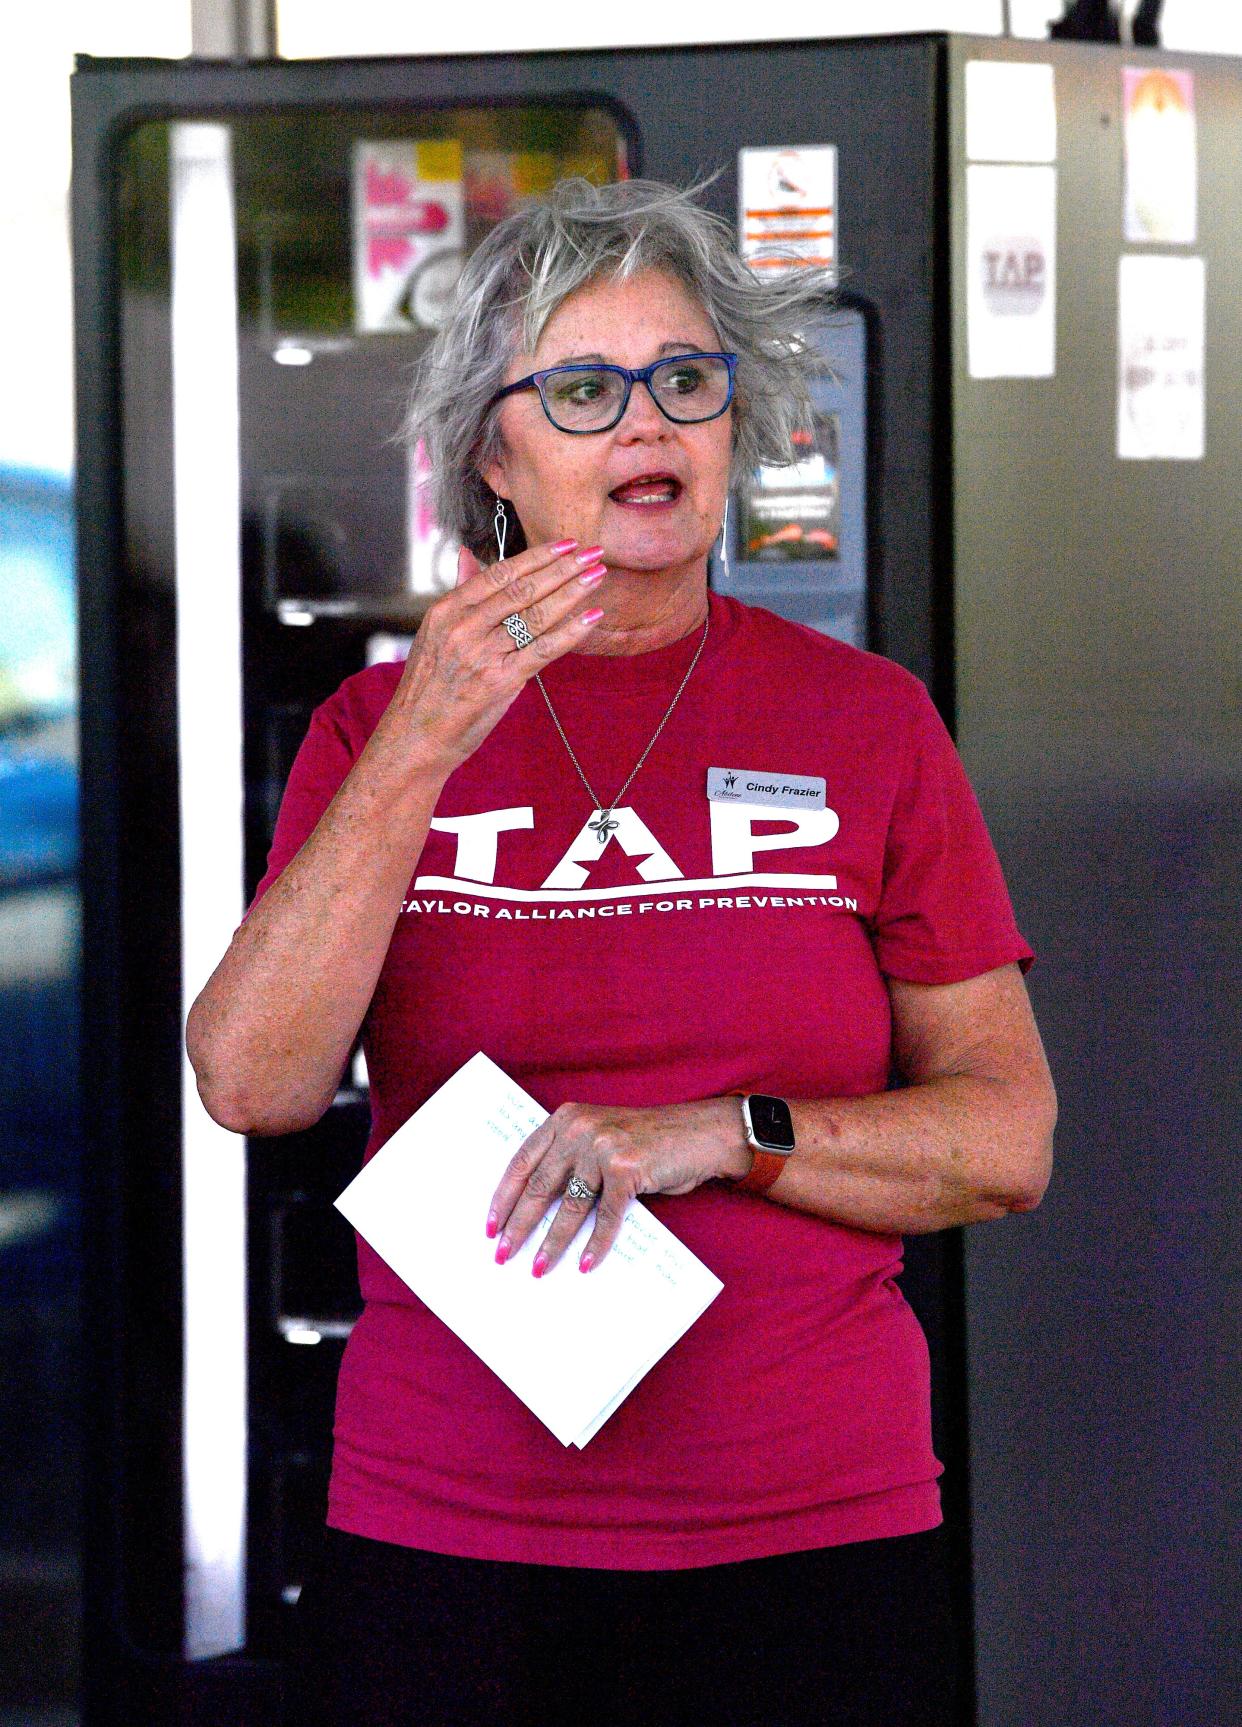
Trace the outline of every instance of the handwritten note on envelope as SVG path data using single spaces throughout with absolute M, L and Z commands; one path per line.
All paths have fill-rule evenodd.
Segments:
M 478 1355 L 564 1444 L 585 1445 L 651 1368 L 695 1322 L 723 1287 L 719 1279 L 637 1200 L 631 1204 L 614 1247 L 595 1269 L 583 1276 L 576 1266 L 593 1223 L 589 1218 L 560 1262 L 539 1280 L 530 1271 L 548 1219 L 533 1232 L 519 1253 L 499 1268 L 484 1230 L 488 1202 L 511 1156 L 548 1114 L 483 1053 L 475 1055 L 386 1142 L 337 1199 L 337 1207 L 413 1292 Z

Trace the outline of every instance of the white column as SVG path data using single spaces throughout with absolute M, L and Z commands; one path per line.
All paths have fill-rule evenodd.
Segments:
M 171 126 L 172 352 L 183 1017 L 222 954 L 242 914 L 244 889 L 241 646 L 240 484 L 236 251 L 230 131 L 223 125 L 186 123 Z M 183 1050 L 182 1116 L 184 1297 L 183 1486 L 186 1612 L 184 1653 L 196 1659 L 240 1648 L 244 1643 L 247 1408 L 245 1140 L 218 1127 L 205 1112 Z
M 207 58 L 265 59 L 276 57 L 275 0 L 190 0 L 192 53 L 197 56 Z

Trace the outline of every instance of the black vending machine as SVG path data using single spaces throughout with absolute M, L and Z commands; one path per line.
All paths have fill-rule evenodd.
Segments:
M 88 1295 L 92 1368 L 85 1721 L 255 1723 L 277 1719 L 284 1634 L 325 1492 L 336 1370 L 358 1306 L 351 1233 L 331 1203 L 355 1171 L 368 1126 L 367 1074 L 359 1060 L 317 1127 L 282 1139 L 237 1139 L 206 1118 L 183 1054 L 183 1016 L 226 944 L 263 869 L 284 781 L 313 707 L 364 663 L 400 654 L 456 562 L 424 499 L 422 454 L 398 442 L 404 383 L 467 253 L 498 219 L 567 174 L 696 182 L 754 258 L 772 234 L 836 265 L 842 292 L 812 333 L 830 361 L 798 468 L 756 472 L 736 494 L 718 586 L 897 660 L 924 680 L 953 727 L 961 649 L 979 651 L 959 609 L 972 521 L 955 504 L 954 472 L 1003 539 L 1024 512 L 1006 479 L 972 478 L 959 427 L 972 408 L 965 356 L 963 87 L 968 61 L 1054 61 L 1063 112 L 1076 102 L 1101 54 L 933 37 L 536 56 L 275 63 L 80 61 L 73 83 L 86 988 Z M 929 1337 L 941 1489 L 956 1548 L 963 1722 L 976 1718 L 970 1464 L 989 1453 L 971 1428 L 963 1232 L 908 1238 L 903 1286 Z M 992 285 L 1001 309 L 1050 291 L 1027 237 Z M 1035 907 L 1016 817 L 1001 838 L 1021 923 Z M 1062 522 L 1075 481 L 1062 473 L 1049 501 Z M 1005 431 L 1020 458 L 1021 419 Z

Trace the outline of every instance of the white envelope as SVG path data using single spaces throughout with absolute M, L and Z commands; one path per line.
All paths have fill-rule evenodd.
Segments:
M 386 1142 L 335 1202 L 344 1215 L 414 1293 L 477 1354 L 563 1443 L 584 1446 L 652 1367 L 693 1324 L 723 1287 L 721 1281 L 637 1200 L 631 1204 L 612 1250 L 590 1273 L 580 1274 L 577 1263 L 593 1224 L 593 1213 L 556 1266 L 536 1280 L 530 1270 L 549 1219 L 534 1230 L 521 1250 L 501 1268 L 484 1228 L 489 1201 L 513 1153 L 548 1114 L 485 1055 L 476 1054 Z

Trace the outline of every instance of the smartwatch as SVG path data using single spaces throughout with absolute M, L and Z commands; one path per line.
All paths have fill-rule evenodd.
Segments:
M 740 1093 L 743 1121 L 746 1138 L 754 1153 L 752 1165 L 746 1176 L 733 1184 L 741 1190 L 763 1194 L 770 1188 L 784 1169 L 786 1159 L 795 1148 L 795 1136 L 790 1108 L 785 1100 L 771 1095 L 754 1093 Z

